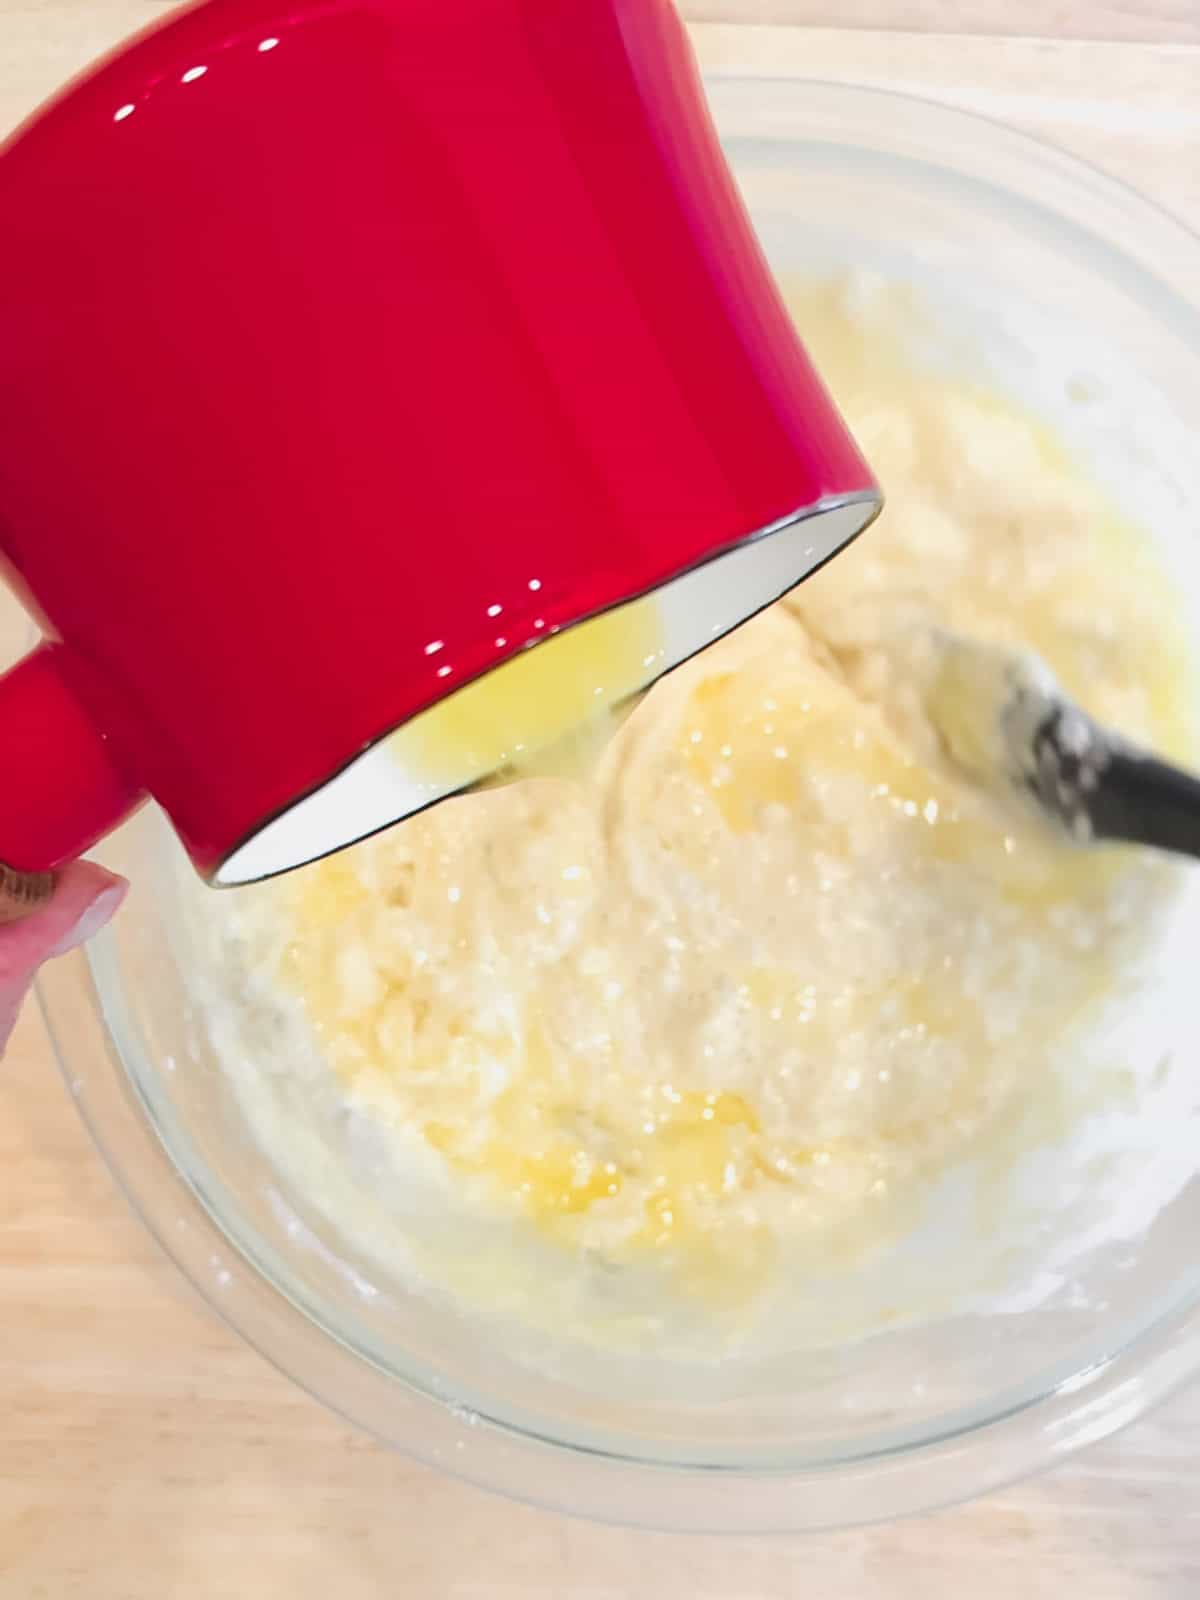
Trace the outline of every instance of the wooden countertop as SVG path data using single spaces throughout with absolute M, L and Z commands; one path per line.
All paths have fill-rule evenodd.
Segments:
M 812 1539 L 689 1539 L 613 1531 L 506 1504 L 408 1463 L 342 1427 L 216 1323 L 146 1239 L 90 1146 L 56 1074 L 41 1021 L 29 1010 L 0 1072 L 0 1600 L 326 1600 L 398 1595 L 466 1600 L 607 1600 L 663 1593 L 699 1600 L 782 1600 L 798 1595 L 904 1600 L 963 1591 L 977 1600 L 1034 1600 L 1061 1593 L 1084 1600 L 1179 1600 L 1200 1594 L 1200 1388 L 1050 1476 L 962 1509 L 887 1528 Z M 704 62 L 760 72 L 885 84 L 986 112 L 1082 153 L 1200 227 L 1200 0 L 689 0 Z M 71 71 L 166 8 L 154 0 L 0 0 L 0 130 L 16 122 Z

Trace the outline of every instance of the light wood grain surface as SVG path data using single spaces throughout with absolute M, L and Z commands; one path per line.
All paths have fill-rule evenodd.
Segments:
M 28 1012 L 0 1069 L 0 1600 L 323 1600 L 399 1595 L 463 1600 L 606 1600 L 663 1593 L 698 1600 L 773 1600 L 804 1594 L 820 1600 L 906 1600 L 964 1592 L 976 1599 L 1183 1600 L 1200 1594 L 1200 1389 L 1050 1476 L 963 1509 L 878 1530 L 809 1539 L 693 1539 L 615 1532 L 508 1505 L 405 1462 L 340 1426 L 220 1327 L 156 1255 L 90 1147 L 55 1073 L 40 1019 Z M 1137 185 L 1194 224 L 1200 224 L 1200 0 L 689 0 L 704 63 L 715 68 L 886 84 L 986 112 L 1060 142 Z M 0 129 L 13 124 L 69 73 L 165 8 L 152 0 L 0 0 Z

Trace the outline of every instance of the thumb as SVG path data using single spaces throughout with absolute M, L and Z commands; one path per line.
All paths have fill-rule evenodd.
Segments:
M 32 979 L 40 964 L 83 943 L 108 921 L 124 898 L 128 884 L 92 862 L 78 861 L 69 864 L 57 875 L 52 894 L 37 909 L 0 928 L 0 1050 L 6 1042 Z

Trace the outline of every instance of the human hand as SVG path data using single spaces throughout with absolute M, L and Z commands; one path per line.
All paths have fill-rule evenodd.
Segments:
M 0 1051 L 5 1047 L 32 979 L 43 962 L 83 944 L 111 918 L 123 899 L 129 885 L 92 862 L 75 861 L 62 868 L 52 879 L 32 880 L 0 866 Z

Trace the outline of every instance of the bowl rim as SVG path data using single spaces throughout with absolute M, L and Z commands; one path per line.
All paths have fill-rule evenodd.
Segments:
M 773 1467 L 653 1462 L 539 1434 L 479 1412 L 383 1370 L 297 1304 L 220 1224 L 173 1158 L 118 1043 L 109 1002 L 92 956 L 79 951 L 42 971 L 36 989 L 60 1068 L 91 1135 L 136 1215 L 220 1318 L 275 1367 L 340 1416 L 385 1442 L 464 1480 L 529 1503 L 627 1525 L 682 1531 L 796 1531 L 860 1525 L 949 1505 L 999 1487 L 1113 1432 L 1167 1396 L 1200 1367 L 1200 1290 L 1089 1365 L 980 1419 L 921 1441 L 823 1464 Z M 1049 163 L 1077 186 L 1081 178 L 1107 203 L 1142 214 L 1147 229 L 1170 230 L 1176 247 L 1200 260 L 1200 238 L 1166 210 L 1088 162 L 989 117 L 895 90 L 824 80 L 749 77 L 733 71 L 704 74 L 710 87 L 892 105 L 947 129 L 958 124 L 1023 159 Z M 106 1048 L 69 1061 L 61 1020 L 78 1017 L 81 991 L 89 996 L 93 1039 L 102 1038 Z M 780 132 L 750 136 L 753 143 L 796 141 L 797 135 Z M 1200 335 L 1200 313 L 1181 300 L 1189 324 Z M 1104 240 L 1104 252 L 1120 261 L 1123 247 Z M 1016 204 L 1038 207 L 997 184 Z M 735 131 L 727 140 L 735 148 L 748 137 Z M 101 952 L 113 936 L 106 931 L 97 943 Z

